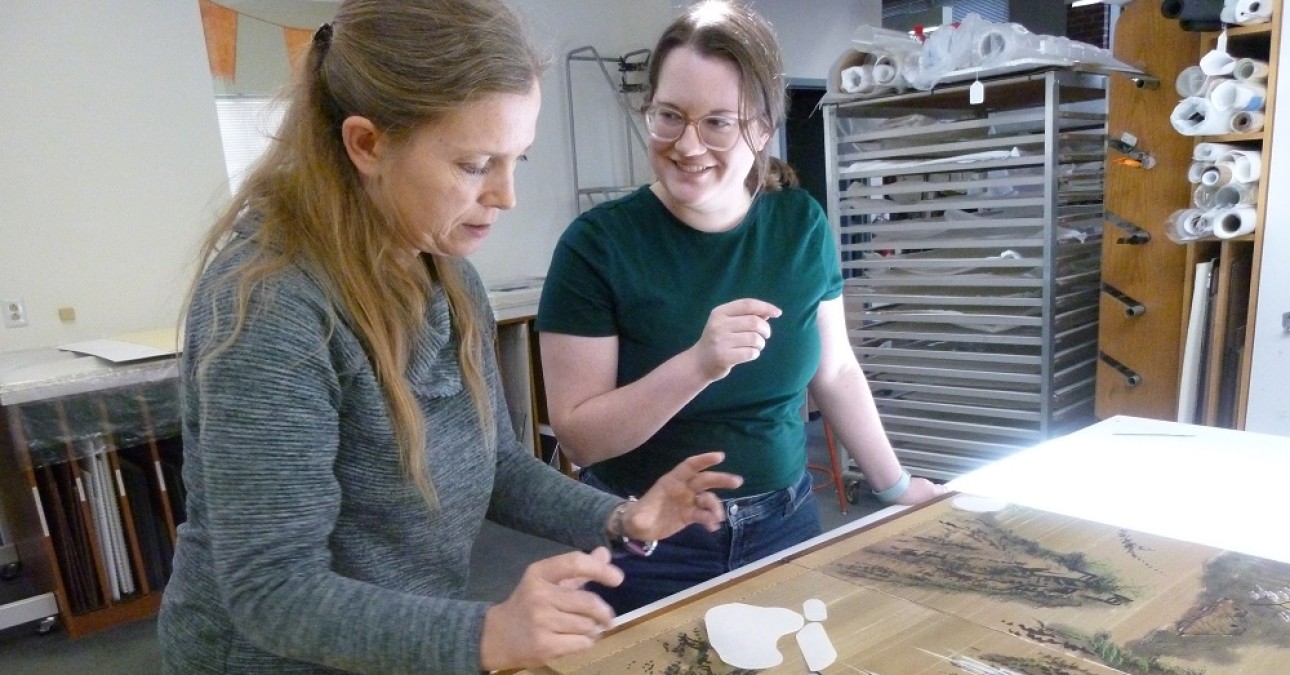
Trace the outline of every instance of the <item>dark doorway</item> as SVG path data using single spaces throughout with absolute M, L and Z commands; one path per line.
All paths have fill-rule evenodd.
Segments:
M 824 208 L 826 204 L 826 172 L 823 112 L 817 108 L 827 89 L 822 82 L 818 84 L 790 84 L 788 88 L 789 106 L 785 128 L 786 160 L 798 174 L 802 185 Z

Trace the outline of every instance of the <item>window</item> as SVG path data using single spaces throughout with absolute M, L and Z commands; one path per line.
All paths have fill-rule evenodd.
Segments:
M 238 190 L 248 170 L 264 152 L 281 123 L 284 111 L 278 100 L 270 97 L 237 97 L 216 97 L 216 108 L 230 189 L 234 193 Z

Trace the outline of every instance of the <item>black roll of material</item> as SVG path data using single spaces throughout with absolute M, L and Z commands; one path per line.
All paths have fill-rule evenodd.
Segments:
M 1161 7 L 1161 12 L 1164 17 L 1178 20 L 1181 27 L 1185 30 L 1194 32 L 1220 30 L 1223 26 L 1220 16 L 1223 5 L 1223 0 L 1162 0 Z

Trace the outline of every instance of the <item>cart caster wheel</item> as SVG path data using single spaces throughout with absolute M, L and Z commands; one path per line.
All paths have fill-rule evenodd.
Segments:
M 57 626 L 57 617 L 50 616 L 41 620 L 36 629 L 37 634 L 43 636 L 51 634 Z
M 0 566 L 0 580 L 5 581 L 12 581 L 16 579 L 20 576 L 22 568 L 21 561 L 13 562 Z
M 860 486 L 858 481 L 853 480 L 846 483 L 845 495 L 847 502 L 853 505 L 858 504 L 860 499 Z

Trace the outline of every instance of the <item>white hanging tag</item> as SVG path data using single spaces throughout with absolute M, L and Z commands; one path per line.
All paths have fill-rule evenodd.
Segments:
M 1224 27 L 1217 39 L 1215 49 L 1217 52 L 1227 53 L 1227 47 L 1228 35 L 1226 25 Z
M 978 105 L 984 103 L 984 95 L 985 87 L 978 78 L 969 88 L 969 103 L 973 105 Z

